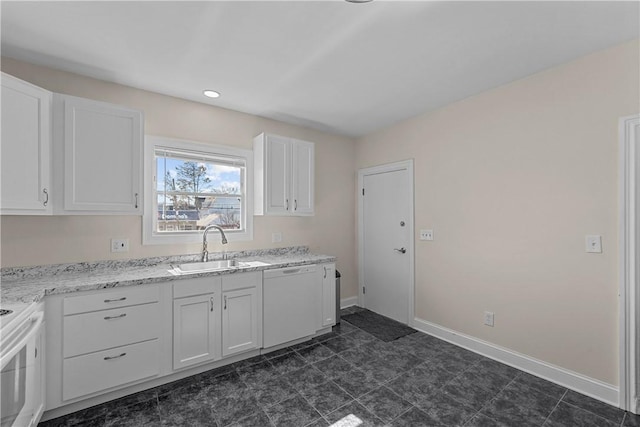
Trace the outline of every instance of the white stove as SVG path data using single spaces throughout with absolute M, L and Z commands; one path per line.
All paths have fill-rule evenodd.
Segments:
M 21 321 L 28 317 L 36 309 L 37 303 L 32 303 L 14 302 L 8 303 L 4 302 L 0 302 L 0 332 L 3 342 L 6 342 L 5 339 Z M 7 313 L 3 312 L 7 310 Z
M 36 426 L 42 414 L 44 407 L 42 365 L 42 327 L 44 318 L 43 303 L 0 303 L 0 310 L 7 310 L 0 317 L 0 393 L 0 426 L 5 427 L 29 427 Z

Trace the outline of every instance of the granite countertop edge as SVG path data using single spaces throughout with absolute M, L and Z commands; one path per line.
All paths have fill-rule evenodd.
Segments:
M 243 262 L 259 261 L 268 265 L 253 266 L 181 275 L 175 275 L 170 272 L 171 264 L 197 261 L 197 255 L 145 258 L 147 259 L 97 262 L 91 264 L 83 263 L 23 268 L 10 268 L 2 269 L 2 281 L 0 293 L 0 302 L 5 304 L 41 302 L 46 296 L 78 292 L 176 281 L 194 278 L 224 275 L 322 263 L 336 262 L 336 256 L 311 253 L 306 246 L 273 250 L 249 251 L 230 253 L 228 257 Z

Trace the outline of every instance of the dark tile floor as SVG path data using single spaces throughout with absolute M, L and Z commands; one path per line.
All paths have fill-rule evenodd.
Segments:
M 46 422 L 39 426 L 228 426 L 327 426 L 346 417 L 362 420 L 359 426 L 509 426 L 546 426 L 640 427 L 640 417 L 618 409 L 419 332 L 386 343 L 344 321 L 329 334 L 264 356 L 260 356 Z M 359 309 L 342 310 L 345 314 Z

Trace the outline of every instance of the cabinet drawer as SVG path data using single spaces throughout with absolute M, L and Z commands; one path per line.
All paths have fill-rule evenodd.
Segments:
M 159 337 L 160 331 L 160 313 L 159 302 L 137 306 L 98 311 L 96 312 L 65 316 L 63 322 L 63 354 L 65 358 L 148 340 Z
M 200 295 L 219 292 L 221 280 L 219 276 L 217 277 L 207 277 L 188 279 L 178 280 L 174 281 L 173 288 L 173 294 L 174 298 L 179 298 Z
M 157 339 L 104 351 L 66 359 L 63 362 L 63 400 L 68 400 L 154 376 L 159 375 L 159 343 Z
M 159 290 L 157 286 L 151 287 L 131 287 L 106 291 L 89 295 L 70 297 L 64 299 L 63 310 L 64 315 L 68 315 L 122 307 L 155 302 L 159 301 Z
M 225 291 L 252 287 L 256 287 L 262 283 L 262 272 L 248 272 L 246 273 L 238 273 L 227 275 L 222 277 L 222 290 Z

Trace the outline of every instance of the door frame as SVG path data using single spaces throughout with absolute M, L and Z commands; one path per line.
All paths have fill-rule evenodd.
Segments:
M 640 382 L 638 378 L 640 373 L 637 359 L 640 354 L 640 331 L 636 324 L 640 317 L 638 298 L 640 297 L 639 281 L 640 267 L 638 260 L 638 250 L 640 242 L 638 236 L 640 230 L 636 229 L 638 217 L 638 202 L 637 197 L 640 190 L 637 183 L 640 172 L 638 165 L 640 161 L 640 149 L 635 142 L 640 132 L 640 114 L 619 118 L 619 149 L 620 153 L 619 176 L 619 312 L 620 319 L 619 344 L 619 355 L 620 359 L 619 368 L 619 404 L 620 408 L 636 413 L 640 413 Z
M 408 245 L 409 259 L 408 308 L 408 325 L 413 327 L 415 318 L 414 311 L 415 277 L 414 262 L 415 239 L 414 234 L 414 201 L 415 197 L 414 188 L 414 159 L 407 160 L 360 169 L 358 171 L 358 274 L 359 278 L 358 299 L 358 305 L 362 307 L 364 303 L 363 286 L 364 288 L 364 212 L 363 197 L 362 193 L 365 176 L 402 170 L 408 171 L 406 184 L 409 189 L 410 198 L 409 202 L 410 206 L 409 218 L 407 218 L 407 224 L 410 237 Z

